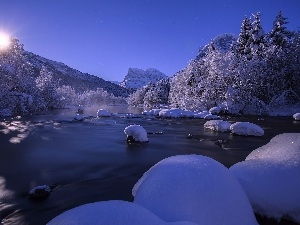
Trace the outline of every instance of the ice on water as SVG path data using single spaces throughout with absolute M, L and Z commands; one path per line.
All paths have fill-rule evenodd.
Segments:
M 249 154 L 245 161 L 237 163 L 230 168 L 230 170 L 238 179 L 246 192 L 255 211 L 260 214 L 280 220 L 281 218 L 286 216 L 300 223 L 300 140 L 300 133 L 284 133 L 276 136 L 267 144 L 255 150 Z

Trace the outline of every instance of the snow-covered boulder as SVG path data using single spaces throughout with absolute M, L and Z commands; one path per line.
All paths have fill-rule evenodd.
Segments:
M 219 120 L 222 118 L 220 116 L 211 114 L 207 114 L 204 118 L 206 120 Z
M 111 113 L 106 110 L 102 109 L 99 109 L 97 112 L 97 116 L 100 117 L 110 117 L 111 115 Z
M 300 140 L 300 133 L 284 133 L 276 136 L 267 144 L 251 152 L 247 157 L 245 161 L 237 163 L 230 168 L 230 170 L 237 178 L 246 192 L 255 212 L 259 214 L 279 220 L 283 217 L 291 218 L 300 224 Z
M 263 136 L 264 134 L 264 130 L 259 126 L 255 124 L 248 122 L 236 122 L 230 126 L 230 131 L 234 134 L 248 136 Z
M 174 108 L 170 109 L 164 109 L 159 112 L 159 116 L 161 117 L 170 118 L 177 118 L 182 117 L 182 113 L 185 112 L 181 109 L 177 108 Z
M 204 125 L 204 128 L 214 130 L 212 131 L 226 132 L 230 131 L 230 129 L 231 123 L 227 122 L 228 121 L 218 120 L 209 120 L 211 121 L 207 121 Z
M 209 113 L 212 114 L 214 114 L 215 115 L 220 113 L 221 111 L 221 107 L 211 107 L 213 108 L 209 109 Z
M 146 110 L 143 112 L 142 113 L 143 115 L 154 116 L 158 116 L 160 111 L 163 109 L 152 109 L 148 111 Z
M 81 114 L 77 113 L 74 118 L 75 121 L 83 121 L 84 119 L 84 118 Z
M 48 197 L 51 191 L 51 188 L 47 185 L 43 185 L 35 187 L 28 193 L 28 198 L 35 200 L 42 200 Z
M 106 201 L 86 204 L 69 210 L 59 215 L 46 224 L 49 225 L 89 225 L 93 224 L 102 225 L 167 225 L 169 224 L 158 217 L 148 210 L 136 204 L 129 202 L 118 200 L 112 200 L 110 201 Z M 171 225 L 197 225 L 192 223 L 186 222 L 179 222 Z
M 244 191 L 235 177 L 231 174 L 227 168 L 218 162 L 208 157 L 196 155 L 182 155 L 167 158 L 159 162 L 146 172 L 133 188 L 134 202 L 148 209 L 161 218 L 166 221 L 190 221 L 198 224 L 221 225 L 252 225 L 257 224 L 255 217 L 248 199 Z
M 145 129 L 142 126 L 138 125 L 130 125 L 124 129 L 124 132 L 127 136 L 127 141 L 130 142 L 148 142 L 147 133 Z
M 295 113 L 293 116 L 294 120 L 300 121 L 300 113 Z
M 194 114 L 194 118 L 204 119 L 205 117 L 206 116 L 211 114 L 207 111 L 201 111 L 203 112 L 196 113 Z

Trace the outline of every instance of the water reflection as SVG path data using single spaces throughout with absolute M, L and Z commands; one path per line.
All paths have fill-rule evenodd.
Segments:
M 21 143 L 21 141 L 25 140 L 28 136 L 33 127 L 34 126 L 30 123 L 32 122 L 24 121 L 18 121 L 12 120 L 14 121 L 5 121 L 0 123 L 0 128 L 1 128 L 0 132 L 4 133 L 2 134 L 10 135 L 12 136 L 9 140 L 10 143 L 15 144 Z

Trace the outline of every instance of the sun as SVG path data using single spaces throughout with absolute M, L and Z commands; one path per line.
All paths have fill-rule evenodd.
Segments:
M 2 50 L 8 48 L 10 44 L 10 38 L 7 34 L 3 33 L 0 33 L 0 50 Z

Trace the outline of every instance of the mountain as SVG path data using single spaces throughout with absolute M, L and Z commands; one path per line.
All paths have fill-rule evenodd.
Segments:
M 120 84 L 121 87 L 132 89 L 137 89 L 142 87 L 152 82 L 156 83 L 158 81 L 162 79 L 167 78 L 167 76 L 163 73 L 156 69 L 152 68 L 150 68 L 146 70 L 144 70 L 136 68 L 129 68 L 128 72 L 124 79 Z
M 24 55 L 26 59 L 27 63 L 31 64 L 33 71 L 33 76 L 37 77 L 39 74 L 43 66 L 52 73 L 53 79 L 59 81 L 59 85 L 69 85 L 73 87 L 77 92 L 82 92 L 90 90 L 96 90 L 97 88 L 101 88 L 111 94 L 116 96 L 127 97 L 129 93 L 127 89 L 111 82 L 105 80 L 96 76 L 81 72 L 66 65 L 60 62 L 53 61 L 40 56 L 30 52 L 24 51 Z
M 223 35 L 219 35 L 212 39 L 210 43 L 200 48 L 196 57 L 196 60 L 200 60 L 199 59 L 204 57 L 206 54 L 208 50 L 210 45 L 213 45 L 215 49 L 224 53 L 229 51 L 234 43 L 236 43 L 237 37 L 236 35 L 232 34 L 221 34 Z

